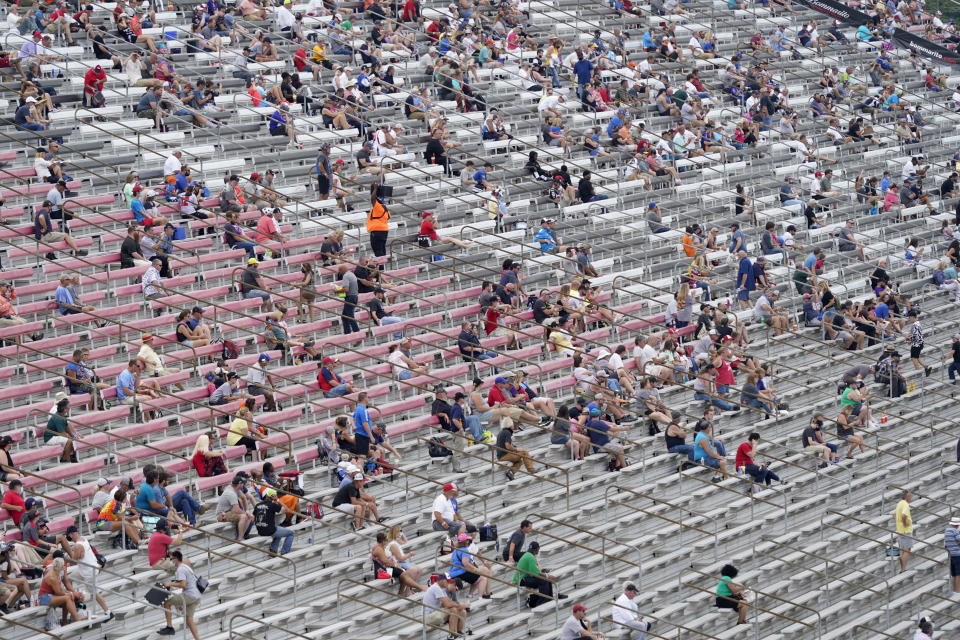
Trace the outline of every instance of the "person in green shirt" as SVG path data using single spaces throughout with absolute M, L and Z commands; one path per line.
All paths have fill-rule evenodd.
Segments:
M 72 442 L 74 435 L 74 431 L 68 421 L 70 402 L 65 398 L 56 403 L 56 413 L 50 416 L 43 434 L 43 440 L 45 444 L 62 446 L 63 450 L 59 462 L 77 462 Z
M 678 108 L 682 107 L 688 98 L 688 95 L 685 90 L 681 89 L 676 89 L 673 93 L 671 97 L 674 102 Z
M 872 417 L 868 402 L 869 398 L 869 393 L 862 381 L 850 381 L 843 390 L 840 401 L 840 409 L 850 404 L 853 408 L 852 415 L 856 418 L 855 425 L 859 427 L 876 426 L 870 424 Z
M 513 580 L 514 583 L 532 590 L 537 590 L 540 594 L 530 593 L 528 600 L 528 605 L 533 608 L 553 599 L 553 585 L 556 578 L 544 572 L 540 567 L 537 557 L 539 550 L 539 544 L 535 541 L 530 543 L 527 552 L 522 555 L 517 564 Z M 566 599 L 566 595 L 558 594 L 556 599 Z
M 747 604 L 743 594 L 744 588 L 731 580 L 739 574 L 737 568 L 732 565 L 728 564 L 722 567 L 720 579 L 716 591 L 716 606 L 719 608 L 733 609 L 738 611 L 738 624 L 742 624 L 746 622 L 747 610 Z

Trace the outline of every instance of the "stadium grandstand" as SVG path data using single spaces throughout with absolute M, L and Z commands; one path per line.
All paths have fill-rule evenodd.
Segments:
M 7 2 L 0 73 L 0 638 L 203 639 L 627 639 L 900 640 L 960 637 L 960 514 L 953 514 L 951 482 L 960 480 L 958 261 L 960 257 L 960 82 L 954 0 L 843 4 L 835 0 L 450 0 L 273 0 L 67 3 Z

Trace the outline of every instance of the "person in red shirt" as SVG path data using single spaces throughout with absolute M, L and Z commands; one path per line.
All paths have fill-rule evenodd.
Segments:
M 522 398 L 513 396 L 510 391 L 511 385 L 504 377 L 498 376 L 488 394 L 487 404 L 492 408 L 499 407 L 501 418 L 510 417 L 514 422 L 521 421 L 531 424 L 543 426 L 537 414 L 517 406 Z
M 169 545 L 177 546 L 181 544 L 183 535 L 183 530 L 177 526 L 177 536 L 174 538 L 169 535 L 169 525 L 165 519 L 161 519 L 156 522 L 155 531 L 148 540 L 148 556 L 149 566 L 154 569 L 163 570 L 173 574 L 175 568 L 174 564 L 169 560 L 168 553 Z
M 321 368 L 318 373 L 318 385 L 327 398 L 343 396 L 349 393 L 355 393 L 360 390 L 353 385 L 345 382 L 335 373 L 334 368 L 339 362 L 339 360 L 328 356 L 322 359 Z
M 95 93 L 102 92 L 105 81 L 107 77 L 104 71 L 99 64 L 87 71 L 84 77 L 84 84 L 83 105 L 87 106 L 89 100 Z
M 15 479 L 8 484 L 9 489 L 4 495 L 0 508 L 6 511 L 11 517 L 15 525 L 19 527 L 20 521 L 26 509 L 25 502 L 21 494 L 22 488 L 22 481 Z
M 257 224 L 256 239 L 258 243 L 262 243 L 272 241 L 284 242 L 288 239 L 279 232 L 274 215 L 277 217 L 282 213 L 279 208 L 275 208 L 272 214 L 265 209 Z
M 415 22 L 422 23 L 420 2 L 417 0 L 406 0 L 401 18 L 403 22 Z
M 439 37 L 441 32 L 440 25 L 437 21 L 432 21 L 427 27 L 425 31 L 428 37 L 434 42 L 439 42 Z
M 61 6 L 52 11 L 46 19 L 41 19 L 41 23 L 44 28 L 44 33 L 54 34 L 59 31 L 67 40 L 69 45 L 73 45 L 74 41 L 71 34 L 69 21 L 67 17 L 64 8 Z
M 451 237 L 442 237 L 437 233 L 435 225 L 435 218 L 431 212 L 424 211 L 422 214 L 422 221 L 419 233 L 418 240 L 422 246 L 432 246 L 433 243 L 451 243 L 461 248 L 467 248 L 471 243 Z
M 757 465 L 754 460 L 757 445 L 760 440 L 760 436 L 758 432 L 753 432 L 748 435 L 748 440 L 739 445 L 736 452 L 735 463 L 738 473 L 745 472 L 751 476 L 756 484 L 753 491 L 757 490 L 757 485 L 764 484 L 768 487 L 774 481 L 785 484 L 780 478 L 765 465 Z

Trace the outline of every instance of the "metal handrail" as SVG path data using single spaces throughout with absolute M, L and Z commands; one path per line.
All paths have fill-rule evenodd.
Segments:
M 781 597 L 750 587 L 750 591 L 758 595 L 757 601 L 749 604 L 750 608 L 754 610 L 754 638 L 759 640 L 759 625 L 758 616 L 760 611 L 808 628 L 816 627 L 818 639 L 822 637 L 822 615 L 814 609 Z M 817 616 L 817 624 L 815 625 L 759 606 L 759 596 L 763 596 L 810 612 Z M 678 576 L 678 594 L 682 591 L 683 586 L 689 587 L 699 591 L 716 595 L 714 590 L 708 589 L 683 581 L 683 571 Z M 714 574 L 704 572 L 689 566 L 686 571 L 696 573 L 703 577 L 716 578 Z
M 944 516 L 935 512 L 915 507 L 911 507 L 911 509 L 916 508 L 932 515 L 939 517 L 951 518 L 955 507 L 949 503 L 933 498 L 928 495 L 909 489 L 895 485 L 887 484 L 881 492 L 881 496 L 880 515 L 884 515 L 885 509 L 886 491 L 890 489 L 895 489 L 902 493 L 908 491 L 913 495 L 936 503 L 948 507 L 948 515 Z
M 281 626 L 274 623 L 268 622 L 262 619 L 254 618 L 245 614 L 237 613 L 230 616 L 228 628 L 228 640 L 233 640 L 235 634 L 252 640 L 258 640 L 256 637 L 243 632 L 234 630 L 234 621 L 238 618 L 242 618 L 266 627 L 278 629 L 289 635 L 307 640 L 312 640 L 310 637 L 296 632 L 286 627 Z
M 847 489 L 847 503 L 849 506 L 852 490 L 852 469 L 840 467 L 839 468 L 848 472 L 847 482 L 826 474 L 821 475 L 819 466 L 815 466 L 814 469 L 809 469 L 801 465 L 773 455 L 765 451 L 757 455 L 763 455 L 766 457 L 792 467 L 795 467 L 805 472 L 812 472 L 815 474 L 816 490 L 819 494 L 819 484 L 821 477 L 827 480 L 838 483 L 842 486 L 846 483 Z M 792 453 L 797 453 L 796 451 L 789 449 L 786 445 L 771 443 L 773 446 L 777 446 L 786 449 Z
M 78 498 L 77 504 L 78 508 L 78 525 L 83 522 L 83 518 L 82 495 L 79 489 L 74 486 L 67 485 L 57 480 L 49 479 L 28 470 L 18 467 L 17 472 L 28 476 L 38 478 L 46 482 L 52 483 L 64 489 L 70 490 L 76 493 Z M 39 492 L 34 492 L 31 488 L 30 492 L 35 495 L 39 495 L 45 499 L 49 499 L 60 504 L 68 504 L 59 500 L 51 498 Z
M 918 612 L 917 619 L 920 619 L 920 613 L 925 610 L 929 611 L 953 620 L 960 620 L 960 617 L 928 607 L 922 607 L 921 603 L 918 603 Z M 922 596 L 927 596 L 935 598 L 942 601 L 954 603 L 951 599 L 935 593 L 927 591 L 925 591 L 917 595 Z
M 208 557 L 208 578 L 212 577 L 212 563 L 211 556 L 215 556 L 228 559 L 246 566 L 276 575 L 286 580 L 288 575 L 276 570 L 242 560 L 232 555 L 215 551 L 210 548 L 210 538 L 214 537 L 227 542 L 229 544 L 236 544 L 248 550 L 252 550 L 269 556 L 284 561 L 292 565 L 293 589 L 293 606 L 297 607 L 297 592 L 298 588 L 297 563 L 292 559 L 284 555 L 274 554 L 242 541 L 229 538 L 204 527 L 184 523 L 179 526 L 189 529 L 193 529 L 206 535 L 207 544 L 206 549 L 200 546 L 181 539 L 181 544 L 206 552 Z
M 10 618 L 0 613 L 0 618 L 3 622 L 12 624 L 16 626 L 31 630 L 32 632 L 50 637 L 56 640 L 60 640 L 61 636 L 49 632 L 43 629 L 26 624 Z
M 635 506 L 625 502 L 613 500 L 614 504 L 654 517 L 679 526 L 679 542 L 683 547 L 683 529 L 691 529 L 707 536 L 712 536 L 714 540 L 714 560 L 716 561 L 718 554 L 718 523 L 716 519 L 707 515 L 657 497 L 614 484 L 606 487 L 604 491 L 604 519 L 605 525 L 609 520 L 608 510 L 609 494 L 612 489 L 624 491 L 639 497 L 680 510 L 680 520 L 674 520 L 665 516 Z M 713 523 L 715 529 L 712 533 L 694 525 L 682 523 L 683 511 L 687 511 Z
M 886 597 L 886 624 L 890 625 L 890 587 L 888 578 L 871 573 L 859 568 L 852 569 L 853 571 L 869 575 L 884 582 L 886 587 L 886 591 L 880 591 L 866 586 L 861 583 L 843 578 L 828 572 L 828 568 L 830 561 L 846 569 L 851 569 L 847 565 L 817 553 L 808 551 L 770 538 L 765 536 L 765 541 L 776 545 L 781 548 L 786 548 L 801 553 L 824 563 L 823 579 L 833 579 L 838 580 L 848 585 L 857 587 L 877 595 L 882 595 Z M 805 566 L 797 562 L 789 561 L 780 556 L 756 549 L 757 541 L 752 546 L 754 555 L 759 554 L 770 558 L 820 575 L 819 571 Z M 824 589 L 827 599 L 827 606 L 830 607 L 830 589 Z
M 545 599 L 552 601 L 554 605 L 555 624 L 559 625 L 559 595 L 555 593 L 549 597 L 532 588 L 520 584 L 521 578 L 515 585 L 512 581 L 504 580 L 493 575 L 487 577 L 491 581 L 516 589 L 516 603 L 519 611 L 521 607 L 521 595 L 526 592 L 537 594 Z M 471 556 L 480 558 L 482 561 L 491 563 L 496 566 L 504 567 L 510 572 L 514 572 L 515 576 L 519 575 L 530 576 L 538 576 L 530 571 L 524 570 L 492 557 L 486 557 L 479 553 L 475 553 Z M 447 558 L 434 557 L 434 569 L 440 563 L 451 568 L 455 566 Z M 559 578 L 552 583 L 558 586 Z
M 444 612 L 460 619 L 466 625 L 466 616 L 441 609 L 413 599 L 384 590 L 370 584 L 361 582 L 348 578 L 343 578 L 337 582 L 337 621 L 342 622 L 341 598 L 345 598 L 364 605 L 417 623 L 417 619 L 404 613 L 378 605 L 348 594 L 341 594 L 341 586 L 346 583 L 388 595 L 395 599 L 397 598 L 413 604 L 420 604 L 422 613 L 420 622 L 423 626 L 421 639 L 426 640 L 427 628 L 442 631 L 446 629 L 426 622 L 426 608 Z
M 834 510 L 828 509 L 820 518 L 821 528 L 821 542 L 823 537 L 823 527 L 829 527 L 850 535 L 873 542 L 886 548 L 891 546 L 891 542 L 886 542 L 855 532 L 843 528 L 828 522 L 824 522 L 824 518 L 830 515 L 837 515 L 877 529 L 891 535 L 898 535 L 894 532 L 879 525 L 874 524 L 851 515 Z M 941 560 L 937 560 L 919 553 L 912 548 L 909 554 L 935 563 L 939 565 L 946 565 L 947 563 Z M 914 536 L 915 539 L 928 546 L 932 546 L 925 539 Z
M 894 640 L 900 640 L 900 636 L 894 636 L 889 634 L 884 631 L 880 631 L 866 625 L 860 624 L 854 626 L 851 630 L 855 637 L 857 636 L 856 632 L 859 630 L 864 630 L 882 637 L 886 638 L 890 638 Z
M 678 473 L 681 479 L 678 483 L 681 497 L 683 494 L 683 478 L 687 478 L 695 480 L 705 485 L 721 489 L 750 499 L 751 519 L 753 519 L 755 502 L 761 502 L 777 508 L 781 506 L 771 501 L 755 496 L 753 488 L 757 483 L 750 477 L 739 478 L 740 480 L 749 482 L 751 487 L 750 491 L 746 493 L 742 493 L 732 488 L 724 486 L 722 483 L 716 483 L 700 478 L 695 475 L 683 474 L 683 467 L 685 464 L 687 467 L 694 466 L 707 469 L 712 473 L 718 473 L 718 469 L 697 462 L 684 460 L 678 463 Z M 785 534 L 788 526 L 788 506 L 786 493 L 781 493 L 784 503 L 782 507 L 784 511 L 783 523 Z
M 487 349 L 492 351 L 499 356 L 506 356 L 517 362 L 523 362 L 538 369 L 537 375 L 541 385 L 543 384 L 542 375 L 542 365 L 536 362 L 522 358 L 508 352 L 492 348 Z M 387 363 L 386 359 L 370 355 L 363 352 L 355 350 L 345 345 L 338 344 L 337 348 L 353 352 L 362 355 L 366 358 L 375 360 L 381 363 Z M 336 296 L 324 293 L 316 292 L 315 295 L 343 305 L 344 300 Z M 447 338 L 449 337 L 437 330 L 427 326 L 417 326 L 421 330 L 433 334 L 439 338 Z M 237 282 L 236 277 L 237 272 L 245 269 L 245 267 L 237 267 L 231 271 L 231 285 L 235 286 Z M 402 381 L 404 386 L 430 391 L 430 389 L 406 381 Z M 382 375 L 365 368 L 358 365 L 354 364 L 357 369 L 370 373 L 378 378 Z M 421 345 L 429 345 L 434 346 L 434 343 L 410 337 Z M 454 351 L 454 349 L 440 346 L 440 350 L 459 355 L 459 351 Z M 436 380 L 440 383 L 445 382 L 444 379 L 437 377 L 432 374 L 423 374 Z M 342 312 L 328 310 L 326 311 L 343 319 Z M 282 282 L 280 279 L 260 273 L 260 277 L 264 277 Z M 293 299 L 277 293 L 273 293 L 277 296 Z M 359 303 L 354 308 L 360 308 Z M 417 281 L 411 281 L 412 284 Z
M 665 618 L 644 612 L 636 611 L 636 613 L 645 619 L 649 618 L 663 624 L 667 624 L 676 628 L 677 632 L 677 640 L 681 637 L 681 630 L 689 633 L 702 640 L 721 640 L 718 637 L 696 629 L 679 624 Z M 609 624 L 615 628 L 624 628 L 623 624 L 616 621 L 611 617 L 600 615 L 598 618 L 598 629 L 599 631 L 601 622 Z M 623 609 L 631 614 L 635 613 L 632 609 L 619 605 L 614 601 L 610 603 L 612 608 Z M 654 631 L 648 630 L 645 635 L 668 640 L 667 635 L 661 635 Z
M 557 486 L 562 487 L 566 490 L 566 501 L 567 507 L 569 510 L 570 490 L 570 471 L 568 468 L 556 465 L 527 455 L 532 462 L 541 464 L 545 466 L 559 470 L 565 474 L 567 482 L 563 483 L 555 479 L 534 473 L 530 473 L 529 475 L 538 479 L 546 481 Z M 491 476 L 491 483 L 495 483 L 494 477 L 497 467 L 507 468 L 512 465 L 500 462 L 495 457 L 497 449 L 495 445 L 487 443 L 475 443 L 487 447 L 490 452 Z M 448 444 L 443 445 L 451 451 L 467 457 L 487 461 L 486 457 L 458 449 Z M 431 439 L 423 436 L 418 433 L 416 436 L 417 441 L 429 445 Z M 460 434 L 451 434 L 455 436 Z
M 643 573 L 642 568 L 642 553 L 636 545 L 609 538 L 603 534 L 574 525 L 567 521 L 560 520 L 538 513 L 528 513 L 525 519 L 530 520 L 536 518 L 589 535 L 594 538 L 600 537 L 601 543 L 601 549 L 598 553 L 595 548 L 574 542 L 566 538 L 534 528 L 532 532 L 569 544 L 579 549 L 601 554 L 602 579 L 606 580 L 606 562 L 607 558 L 635 566 L 638 571 L 638 584 L 642 586 Z M 622 557 L 605 552 L 608 539 L 615 545 L 622 545 L 633 548 L 637 553 L 638 561 L 632 562 Z

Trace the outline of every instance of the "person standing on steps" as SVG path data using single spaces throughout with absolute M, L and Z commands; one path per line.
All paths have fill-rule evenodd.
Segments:
M 901 572 L 906 571 L 910 556 L 910 552 L 913 546 L 913 526 L 910 509 L 910 503 L 913 497 L 911 492 L 908 490 L 903 493 L 901 500 L 897 503 L 894 514 L 898 538 L 898 545 L 900 553 L 899 558 Z
M 953 593 L 960 593 L 960 517 L 952 517 L 944 533 L 944 545 L 949 555 L 950 563 L 951 589 Z
M 923 328 L 921 323 L 918 319 L 918 312 L 914 309 L 908 310 L 908 319 L 912 322 L 907 336 L 907 340 L 910 345 L 910 356 L 915 370 L 923 369 L 926 376 L 930 375 L 932 371 L 932 366 L 926 365 L 920 356 L 924 346 Z
M 381 195 L 383 184 L 376 183 L 371 186 L 371 206 L 366 223 L 366 229 L 370 236 L 370 244 L 375 256 L 380 257 L 386 255 L 386 249 L 389 226 L 390 214 L 386 204 L 386 197 Z
M 180 593 L 172 595 L 162 603 L 165 610 L 166 626 L 158 631 L 158 635 L 174 635 L 175 631 L 172 625 L 172 615 L 170 611 L 173 606 L 184 611 L 185 623 L 195 640 L 200 640 L 200 636 L 194 619 L 194 615 L 201 599 L 201 593 L 197 587 L 197 577 L 190 566 L 184 563 L 181 551 L 176 550 L 170 553 L 170 559 L 175 567 L 175 580 L 162 583 L 164 588 L 174 588 L 181 589 Z

